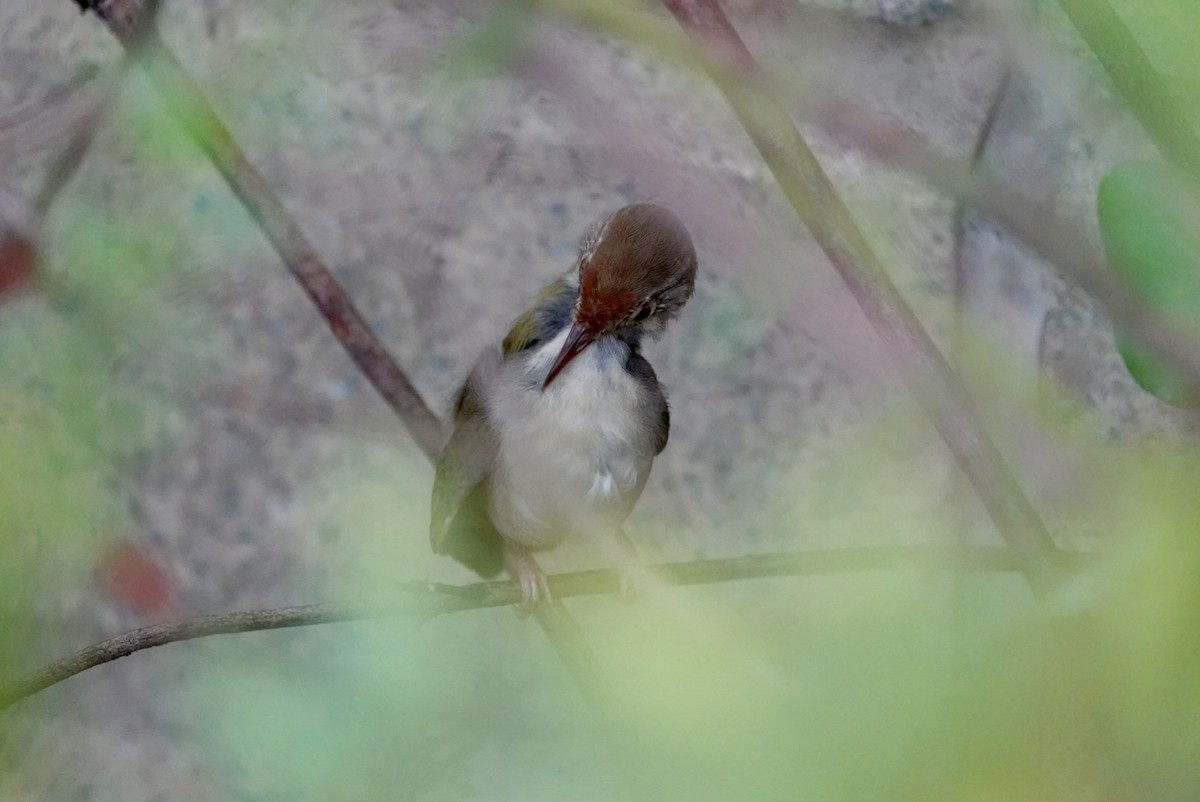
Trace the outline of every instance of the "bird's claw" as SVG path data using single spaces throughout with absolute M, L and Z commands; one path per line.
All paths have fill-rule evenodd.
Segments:
M 539 602 L 550 602 L 552 598 L 547 579 L 535 562 L 530 561 L 533 569 L 519 577 L 522 598 L 517 607 L 519 617 L 525 617 L 532 613 Z
M 547 579 L 531 553 L 523 547 L 509 545 L 506 551 L 506 565 L 510 574 L 520 587 L 521 599 L 516 608 L 518 616 L 523 618 L 532 613 L 537 604 L 543 601 L 548 602 L 552 600 L 552 596 Z
M 622 603 L 630 604 L 634 602 L 642 595 L 642 591 L 650 584 L 647 570 L 641 559 L 634 543 L 623 530 L 617 530 L 614 555 L 617 566 L 618 589 L 617 597 Z
M 634 572 L 628 570 L 618 569 L 617 573 L 618 583 L 617 599 L 626 604 L 631 604 L 636 601 L 640 596 L 643 583 L 641 577 L 637 576 Z

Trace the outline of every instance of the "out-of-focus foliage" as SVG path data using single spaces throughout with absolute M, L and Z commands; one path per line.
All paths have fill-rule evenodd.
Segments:
M 1098 203 L 1099 220 L 1111 269 L 1146 300 L 1174 322 L 1195 328 L 1200 318 L 1200 199 L 1200 175 L 1187 175 L 1188 165 L 1129 161 L 1113 169 L 1100 184 Z M 1174 150 L 1196 144 L 1197 104 L 1200 94 L 1200 57 L 1195 46 L 1197 26 L 1196 6 L 1186 0 L 1148 0 L 1134 4 L 1123 0 L 1115 5 L 1130 33 L 1148 57 L 1154 72 L 1135 76 L 1143 85 L 1156 84 L 1183 110 L 1182 117 L 1165 109 L 1143 108 L 1141 114 L 1156 142 L 1177 143 L 1163 152 L 1166 157 L 1195 165 L 1200 156 L 1192 153 L 1190 162 Z M 1191 408 L 1200 404 L 1200 391 L 1159 361 L 1127 333 L 1117 333 L 1118 348 L 1132 377 L 1145 389 L 1170 404 Z M 1123 30 L 1117 28 L 1104 34 L 1112 53 L 1100 55 L 1110 71 L 1135 70 L 1118 55 Z M 1128 102 L 1139 108 L 1141 97 L 1126 97 Z
M 1196 47 L 1197 26 L 1196 7 L 1190 0 L 1118 0 L 1114 4 L 1125 23 L 1145 50 L 1156 68 L 1161 71 L 1163 80 L 1184 102 L 1186 107 L 1194 111 L 1200 107 L 1200 51 Z M 1194 124 L 1200 120 L 1193 116 Z
M 1120 790 L 1124 798 L 1189 798 L 1200 789 L 1196 767 L 1200 647 L 1195 643 L 1200 555 L 1192 534 L 1200 523 L 1190 491 L 1200 476 L 1196 464 L 1157 453 L 1129 459 L 1126 472 L 1104 472 L 1110 502 L 1101 511 L 1129 542 L 1076 577 L 1048 612 L 1036 608 L 1016 575 L 952 575 L 934 566 L 885 573 L 657 591 L 630 607 L 603 600 L 573 604 L 616 683 L 617 704 L 603 727 L 580 705 L 571 686 L 538 667 L 553 654 L 508 611 L 484 611 L 433 622 L 420 629 L 378 624 L 338 628 L 307 661 L 272 657 L 288 645 L 277 636 L 208 653 L 203 681 L 196 686 L 195 709 L 231 789 L 300 800 L 403 792 L 443 799 L 491 788 L 502 798 L 784 799 L 1098 799 Z M 505 689 L 521 681 L 550 683 L 541 695 Z M 512 638 L 529 650 L 528 661 L 513 659 Z M 544 707 L 515 700 L 554 699 Z
M 504 609 L 464 613 L 415 627 L 405 621 L 336 627 L 319 634 L 263 636 L 254 644 L 209 649 L 189 706 L 230 788 L 274 798 L 322 799 L 334 794 L 365 798 L 394 793 L 431 798 L 475 797 L 484 788 L 505 799 L 1014 799 L 1191 798 L 1200 788 L 1192 757 L 1198 744 L 1200 649 L 1193 636 L 1200 610 L 1200 509 L 1192 501 L 1200 470 L 1195 458 L 1164 450 L 1103 450 L 1063 437 L 1061 443 L 1088 473 L 1073 478 L 1072 508 L 1059 518 L 1100 528 L 1118 545 L 1092 558 L 1044 608 L 1036 605 L 1018 573 L 958 573 L 938 556 L 887 572 L 758 581 L 680 589 L 651 588 L 632 606 L 605 598 L 570 602 L 615 686 L 611 708 L 589 713 L 566 677 L 546 667 L 556 659 L 539 632 Z M 938 476 L 919 476 L 933 461 L 912 408 L 900 406 L 816 472 L 779 476 L 775 494 L 804 481 L 813 485 L 810 502 L 757 511 L 785 532 L 832 525 L 843 542 L 864 527 L 903 543 L 940 542 L 962 524 L 957 504 L 933 499 Z M 370 560 L 419 559 L 394 533 L 420 527 L 407 487 L 419 466 L 377 455 L 347 469 L 328 516 L 352 524 L 340 550 L 358 552 L 341 592 L 386 596 L 385 571 Z M 911 466 L 905 484 L 895 484 L 895 464 Z
M 1197 328 L 1200 323 L 1200 203 L 1173 169 L 1158 162 L 1127 162 L 1113 169 L 1100 183 L 1098 198 L 1099 219 L 1111 269 L 1154 308 L 1177 323 Z M 1200 395 L 1168 366 L 1162 364 L 1127 334 L 1118 334 L 1117 345 L 1130 373 L 1143 388 L 1171 404 L 1192 407 L 1200 404 Z
M 615 687 L 611 709 L 588 710 L 538 630 L 506 609 L 468 612 L 418 625 L 404 619 L 230 638 L 188 646 L 182 698 L 168 700 L 220 790 L 232 799 L 734 799 L 827 800 L 1200 799 L 1200 503 L 1200 464 L 1184 451 L 1079 442 L 1039 421 L 1021 435 L 1062 446 L 1067 501 L 1050 518 L 1055 531 L 1081 522 L 1100 534 L 1101 550 L 1042 608 L 1016 572 L 969 573 L 937 558 L 887 572 L 765 580 L 682 589 L 651 588 L 632 606 L 601 598 L 571 602 Z M 52 303 L 25 297 L 0 308 L 0 677 L 22 665 L 39 626 L 36 564 L 56 563 L 61 583 L 84 582 L 97 537 L 123 514 L 114 457 L 163 441 L 166 429 L 153 371 L 127 371 L 129 356 L 183 374 L 205 361 L 190 348 L 208 335 L 203 318 L 180 306 L 175 269 L 193 262 L 232 260 L 257 237 L 177 126 L 166 121 L 147 86 L 138 85 L 123 98 L 119 136 L 145 143 L 145 160 L 182 183 L 205 186 L 194 197 L 200 232 L 178 225 L 180 210 L 166 197 L 161 213 L 104 217 L 87 203 L 65 203 L 49 227 L 50 271 L 69 290 Z M 954 492 L 949 467 L 923 416 L 904 404 L 887 404 L 878 421 L 844 437 L 824 463 L 754 466 L 765 489 L 724 521 L 732 540 L 747 519 L 805 547 L 859 545 L 859 535 L 892 545 L 950 545 L 977 511 Z M 430 559 L 425 544 L 428 468 L 415 457 L 366 451 L 313 483 L 315 528 L 326 541 L 318 587 L 335 598 L 385 598 L 397 562 Z M 1191 324 L 1200 308 L 1196 200 L 1164 167 L 1137 162 L 1115 169 L 1100 186 L 1100 221 L 1113 269 L 1165 314 Z M 739 297 L 731 295 L 695 306 L 711 313 L 682 367 L 709 376 L 748 361 L 761 337 Z M 519 52 L 524 6 L 503 6 L 449 59 L 449 83 L 473 79 Z M 1200 70 L 1181 30 L 1196 17 L 1185 3 L 1154 2 L 1173 75 L 1185 83 L 1200 81 Z M 1175 378 L 1123 338 L 1120 347 L 1133 376 L 1172 404 L 1190 400 Z M 295 98 L 262 110 L 258 123 L 305 110 Z M 980 406 L 1021 404 L 1011 387 Z M 972 372 L 1007 371 L 1004 356 Z
M 111 208 L 87 194 L 119 194 L 120 188 L 91 185 L 61 198 L 43 228 L 37 272 L 22 292 L 6 296 L 0 306 L 0 673 L 6 677 L 29 667 L 29 655 L 63 647 L 46 627 L 59 600 L 92 585 L 110 539 L 127 524 L 128 506 L 121 492 L 120 461 L 162 443 L 172 429 L 178 395 L 163 392 L 185 390 L 186 378 L 198 380 L 218 343 L 179 278 L 193 260 L 192 242 L 179 234 L 178 206 L 146 204 L 137 215 L 114 216 Z M 158 170 L 202 166 L 204 157 L 167 126 L 149 121 L 162 113 L 147 91 L 126 93 L 113 116 L 116 134 L 146 143 Z
M 1200 645 L 1195 634 L 1200 623 L 1200 553 L 1200 515 L 1193 490 L 1200 479 L 1200 465 L 1194 455 L 1149 452 L 1131 456 L 1119 471 L 1100 472 L 1109 479 L 1110 500 L 1105 506 L 1115 531 L 1123 533 L 1122 542 L 1101 566 L 1077 580 L 1081 598 L 1090 598 L 1095 607 L 1080 607 L 1085 618 L 1060 647 L 1068 647 L 1087 658 L 1080 665 L 1078 692 L 1104 728 L 1091 733 L 1105 749 L 1108 767 L 1128 795 L 1146 799 L 1193 798 L 1200 792 L 1200 774 L 1193 758 L 1200 746 L 1200 694 L 1196 693 L 1200 670 Z
M 79 370 L 78 354 L 71 346 L 69 335 L 61 326 L 9 306 L 0 320 L 0 406 L 0 551 L 4 556 L 0 561 L 0 673 L 10 677 L 30 647 L 30 639 L 40 626 L 34 614 L 37 588 L 31 585 L 30 562 L 42 562 L 51 554 L 64 575 L 69 577 L 74 548 L 112 516 L 114 504 L 104 459 L 91 447 L 98 437 L 95 419 L 80 399 L 92 377 Z M 73 380 L 66 384 L 61 379 L 68 371 Z

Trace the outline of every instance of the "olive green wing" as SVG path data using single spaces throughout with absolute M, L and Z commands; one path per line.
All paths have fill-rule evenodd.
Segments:
M 503 540 L 488 516 L 487 480 L 498 450 L 498 439 L 479 400 L 478 385 L 485 359 L 499 361 L 499 354 L 481 359 L 460 394 L 455 412 L 455 429 L 438 460 L 432 493 L 430 535 L 432 549 L 435 553 L 448 555 L 484 577 L 493 577 L 501 571 L 503 564 Z
M 540 345 L 554 336 L 571 322 L 571 318 L 578 296 L 578 290 L 568 284 L 564 278 L 559 278 L 542 290 L 532 307 L 515 320 L 502 345 L 503 354 L 506 358 Z

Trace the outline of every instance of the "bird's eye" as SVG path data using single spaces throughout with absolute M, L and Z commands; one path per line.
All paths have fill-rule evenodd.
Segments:
M 641 322 L 648 318 L 654 310 L 652 305 L 647 305 L 640 308 L 635 314 L 632 319 L 635 322 Z

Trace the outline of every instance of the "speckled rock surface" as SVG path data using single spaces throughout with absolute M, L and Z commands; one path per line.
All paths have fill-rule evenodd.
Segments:
M 660 63 L 630 46 L 562 23 L 533 25 L 520 53 L 463 55 L 463 37 L 492 10 L 465 3 L 204 2 L 164 4 L 162 32 L 421 392 L 441 413 L 481 346 L 498 337 L 539 287 L 571 264 L 576 238 L 592 219 L 625 203 L 650 198 L 673 206 L 694 232 L 702 269 L 695 300 L 649 356 L 671 395 L 673 432 L 629 527 L 650 561 L 806 547 L 937 540 L 947 533 L 909 527 L 962 493 L 944 449 L 913 407 L 869 326 L 790 208 L 720 97 L 704 80 Z M 152 394 L 138 437 L 113 445 L 116 528 L 93 533 L 86 557 L 65 570 L 41 554 L 38 607 L 51 623 L 37 656 L 44 659 L 157 618 L 365 596 L 410 579 L 470 580 L 465 572 L 427 552 L 429 467 L 361 377 L 215 172 L 163 117 L 152 87 L 134 70 L 85 161 L 43 225 L 53 271 L 72 275 L 71 233 L 85 217 L 112 231 L 154 229 L 149 258 L 165 264 L 161 317 L 116 327 L 112 374 Z M 177 644 L 90 671 L 10 713 L 14 736 L 0 746 L 0 798 L 33 800 L 290 799 L 321 784 L 319 759 L 309 775 L 251 765 L 208 711 L 236 709 L 239 698 L 199 691 L 242 665 L 306 665 L 326 679 L 373 671 L 372 659 L 417 676 L 415 653 L 455 667 L 425 690 L 447 710 L 435 728 L 355 751 L 370 775 L 404 783 L 403 799 L 613 798 L 620 790 L 594 759 L 595 743 L 555 719 L 580 705 L 536 630 L 502 610 L 463 616 L 412 632 L 397 624 L 356 625 Z M 842 11 L 751 2 L 730 5 L 751 49 L 788 68 L 827 80 L 950 152 L 969 153 L 1006 70 L 1013 69 L 982 163 L 1083 222 L 1091 220 L 1094 183 L 1113 162 L 1149 151 L 1088 60 L 1022 60 L 1007 52 L 978 3 L 880 3 Z M 1068 423 L 1096 440 L 1194 436 L 1195 416 L 1167 409 L 1135 387 L 1120 366 L 1104 315 L 1001 231 L 967 213 L 958 265 L 953 204 L 906 175 L 874 165 L 810 127 L 802 127 L 905 295 L 943 349 L 954 356 L 958 297 L 969 327 L 1002 344 L 1017 398 L 1064 390 Z M 31 104 L 86 73 L 111 71 L 121 53 L 99 24 L 66 1 L 6 0 L 0 8 L 0 113 Z M 88 563 L 119 538 L 147 552 L 169 579 L 170 599 L 151 614 L 106 591 Z M 67 137 L 53 126 L 33 136 L 0 129 L 0 182 L 31 198 Z M 1035 499 L 1044 465 L 1028 433 L 985 404 Z M 570 544 L 546 561 L 549 569 L 596 565 L 595 555 Z M 754 609 L 768 588 L 718 591 L 732 609 Z M 281 719 L 319 742 L 340 732 L 335 722 Z M 560 744 L 552 771 L 524 773 L 548 736 Z M 579 615 L 605 617 L 607 601 L 587 601 Z M 344 798 L 389 798 L 368 784 Z M 331 688 L 304 680 L 298 693 L 321 695 Z M 454 741 L 466 726 L 476 735 L 470 745 Z M 512 736 L 513 717 L 530 730 Z

